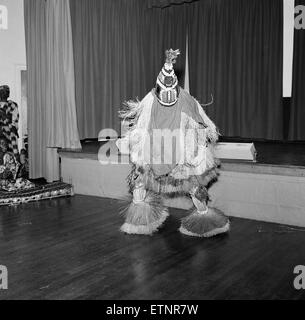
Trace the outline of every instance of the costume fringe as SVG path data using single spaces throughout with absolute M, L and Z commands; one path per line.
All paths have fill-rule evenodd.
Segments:
M 208 212 L 204 214 L 198 213 L 197 209 L 193 211 L 190 215 L 182 219 L 181 227 L 180 227 L 179 231 L 184 234 L 189 236 L 204 237 L 209 237 L 214 236 L 218 234 L 228 232 L 230 228 L 230 223 L 228 218 L 219 210 L 215 208 L 208 208 Z
M 143 107 L 141 104 L 141 103 L 138 99 L 135 101 L 131 100 L 124 102 L 122 108 L 119 112 L 119 116 L 123 121 L 135 123 Z
M 132 193 L 134 189 L 136 180 L 138 178 L 137 167 L 135 164 L 132 164 L 132 167 L 130 172 L 126 178 L 127 183 L 129 188 L 129 193 L 133 194 Z
M 190 191 L 193 187 L 197 187 L 202 186 L 208 188 L 218 179 L 219 172 L 218 172 L 217 168 L 213 168 L 206 171 L 203 175 L 195 176 L 191 176 L 187 179 L 176 179 L 170 176 L 156 176 L 150 168 L 146 172 L 144 168 L 133 165 L 130 173 L 127 177 L 127 181 L 129 188 L 129 192 L 132 193 L 135 186 L 136 181 L 140 174 L 142 175 L 145 188 L 146 189 L 156 193 L 161 194 L 167 197 L 171 198 L 179 196 L 188 196 Z
M 154 98 L 152 92 L 150 92 L 140 101 L 127 101 L 123 106 L 122 110 L 119 111 L 119 116 L 128 126 L 126 135 L 123 139 L 127 140 L 130 147 L 130 157 L 132 162 L 138 165 L 143 165 L 145 161 L 144 160 L 144 155 L 145 141 L 147 137 L 147 131 L 150 119 L 151 114 L 151 110 Z
M 121 226 L 121 231 L 130 234 L 136 234 L 151 235 L 159 229 L 162 225 L 166 219 L 168 215 L 167 209 L 163 206 L 162 202 L 162 198 L 158 195 L 152 192 L 147 192 L 144 201 L 136 203 L 132 202 L 123 212 L 125 216 L 125 223 Z
M 206 126 L 208 127 L 206 133 L 208 138 L 212 144 L 215 144 L 218 140 L 220 134 L 216 126 L 213 122 L 207 115 L 204 110 L 202 105 L 194 98 L 196 100 L 197 104 L 198 110 Z
M 213 168 L 207 171 L 202 175 L 197 177 L 199 182 L 200 186 L 202 186 L 208 189 L 213 183 L 217 181 L 219 175 L 219 171 L 215 168 Z
M 211 101 L 207 103 L 203 104 L 200 105 L 203 107 L 204 107 L 212 105 L 214 102 L 214 97 L 212 93 L 211 96 Z
M 209 197 L 208 193 L 207 188 L 203 187 L 205 186 L 200 185 L 200 186 L 196 188 L 194 194 L 192 191 L 192 196 L 196 198 L 196 199 L 202 203 L 206 203 L 207 202 Z

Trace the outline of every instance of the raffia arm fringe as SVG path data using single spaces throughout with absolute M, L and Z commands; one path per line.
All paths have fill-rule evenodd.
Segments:
M 202 105 L 195 99 L 196 100 L 198 109 L 201 116 L 208 128 L 206 134 L 207 132 L 207 136 L 211 142 L 213 144 L 217 142 L 220 135 L 218 128 L 216 126 L 213 121 L 209 118 L 204 110 Z
M 230 223 L 228 218 L 219 210 L 215 208 L 210 208 L 206 214 L 200 214 L 195 210 L 188 216 L 182 219 L 181 226 L 179 230 L 182 233 L 189 236 L 204 237 L 209 237 L 214 236 L 218 234 L 228 232 L 230 228 Z
M 120 111 L 119 112 L 119 116 L 121 119 L 129 121 L 129 120 L 136 119 L 140 113 L 142 109 L 142 106 L 140 101 L 138 100 L 135 101 L 131 100 L 124 102 L 124 103 Z

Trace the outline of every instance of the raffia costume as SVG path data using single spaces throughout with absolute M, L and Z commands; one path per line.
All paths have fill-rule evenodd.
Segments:
M 173 67 L 179 52 L 171 49 L 166 51 L 166 62 L 158 76 L 155 88 L 145 96 L 141 102 L 128 101 L 120 112 L 120 116 L 130 129 L 125 137 L 117 142 L 118 148 L 127 143 L 129 147 L 130 157 L 133 167 L 128 180 L 133 199 L 124 212 L 125 216 L 125 222 L 121 228 L 123 232 L 131 234 L 151 234 L 159 229 L 168 216 L 168 210 L 163 204 L 163 199 L 167 197 L 188 196 L 193 200 L 194 207 L 189 214 L 181 223 L 180 232 L 189 236 L 208 237 L 229 231 L 229 220 L 224 214 L 215 208 L 207 208 L 208 196 L 207 187 L 217 179 L 219 161 L 213 157 L 213 148 L 218 139 L 218 132 L 216 126 L 208 117 L 199 103 L 192 96 L 179 86 Z M 171 142 L 166 144 L 166 139 Z

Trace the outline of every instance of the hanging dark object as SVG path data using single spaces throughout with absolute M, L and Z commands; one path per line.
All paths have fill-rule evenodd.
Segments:
M 168 7 L 172 5 L 177 5 L 186 3 L 195 2 L 199 0 L 151 0 L 149 1 L 148 2 L 148 8 L 163 8 Z

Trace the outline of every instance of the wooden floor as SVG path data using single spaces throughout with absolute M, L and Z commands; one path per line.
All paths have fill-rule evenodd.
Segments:
M 293 288 L 293 270 L 296 265 L 305 264 L 305 229 L 293 229 L 284 226 L 233 218 L 231 234 L 218 236 L 210 239 L 196 239 L 182 235 L 177 231 L 180 218 L 185 215 L 185 211 L 173 209 L 164 227 L 159 233 L 151 237 L 125 235 L 118 231 L 123 219 L 117 214 L 123 203 L 115 200 L 84 196 L 45 201 L 14 207 L 0 207 L 0 265 L 7 266 L 9 275 L 8 282 L 9 290 L 0 290 L 0 299 L 300 299 L 305 298 L 304 290 L 298 291 Z

